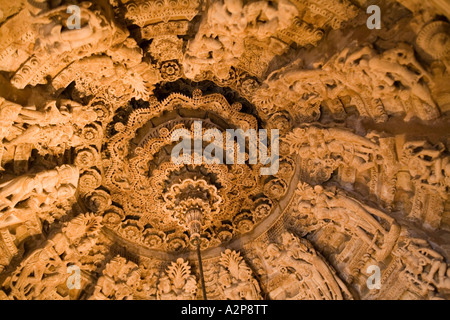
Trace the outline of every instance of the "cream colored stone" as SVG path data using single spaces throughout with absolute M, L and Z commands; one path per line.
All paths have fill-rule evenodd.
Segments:
M 1 1 L 0 7 L 0 299 L 90 299 L 94 300 L 203 299 L 203 282 L 207 299 L 450 299 L 449 236 L 450 147 L 449 24 L 441 17 L 449 13 L 445 1 L 382 0 L 381 29 L 367 30 L 365 1 L 303 0 L 248 1 L 238 0 L 136 0 L 86 1 L 79 4 L 81 12 L 80 28 L 69 28 L 67 7 L 74 1 Z M 246 164 L 196 163 L 210 143 L 227 154 L 238 150 L 219 142 L 227 137 L 227 129 L 279 130 L 279 169 L 272 176 L 261 176 L 263 153 L 254 163 L 250 156 L 255 140 L 242 149 Z M 183 157 L 194 164 L 175 163 L 169 156 L 176 143 L 170 137 L 179 128 L 193 141 L 199 136 L 215 140 L 192 144 L 193 154 Z M 381 287 L 373 290 L 367 281 L 374 266 L 380 269 Z M 68 274 L 68 269 L 80 270 L 76 289 L 68 284 L 78 273 Z M 199 248 L 202 258 L 203 274 L 194 252 Z M 220 136 L 208 136 L 208 129 L 219 129 Z M 272 155 L 271 143 L 261 150 Z M 202 131 L 193 123 L 202 121 Z

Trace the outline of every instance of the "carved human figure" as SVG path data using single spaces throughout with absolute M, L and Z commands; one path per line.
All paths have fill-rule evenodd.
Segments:
M 51 246 L 44 247 L 46 248 L 36 250 L 30 257 L 26 259 L 18 269 L 12 276 L 10 284 L 12 290 L 11 295 L 17 299 L 25 299 L 29 300 L 38 299 L 48 299 L 52 297 L 51 294 L 56 291 L 56 287 L 59 285 L 64 284 L 68 276 L 64 263 Z
M 432 262 L 431 268 L 428 274 L 425 278 L 432 283 L 440 290 L 450 290 L 450 267 L 445 262 L 438 260 L 436 260 Z
M 1 165 L 2 163 L 2 159 L 4 151 L 3 139 L 9 136 L 10 130 L 18 116 L 22 108 L 20 105 L 7 101 L 4 98 L 0 97 L 0 171 L 4 170 Z
M 35 106 L 25 107 L 9 102 L 5 101 L 1 104 L 0 109 L 1 118 L 0 123 L 0 162 L 5 148 L 9 149 L 22 144 L 31 144 L 41 152 L 45 149 L 58 154 L 65 150 L 69 146 L 79 146 L 82 142 L 81 138 L 75 134 L 77 129 L 85 127 L 88 123 L 92 123 L 97 119 L 97 115 L 93 110 L 89 110 L 74 101 L 66 100 L 61 100 L 59 109 L 56 101 L 50 101 L 42 111 L 36 110 Z
M 19 105 L 6 100 L 0 96 L 0 140 L 8 136 L 10 128 L 13 125 L 23 107 Z
M 249 32 L 259 39 L 265 38 L 276 33 L 278 31 L 289 27 L 292 22 L 294 17 L 298 15 L 298 11 L 297 7 L 287 0 L 281 0 L 277 3 L 277 7 L 272 6 L 268 1 L 258 1 L 247 4 L 244 9 L 244 15 L 246 16 Z M 267 17 L 267 21 L 258 21 L 262 13 Z
M 430 91 L 428 87 L 419 80 L 423 77 L 429 77 L 425 71 L 417 62 L 414 58 L 414 55 L 410 47 L 409 50 L 397 48 L 384 52 L 381 57 L 374 55 L 374 57 L 369 60 L 368 64 L 369 68 L 385 82 L 392 87 L 394 87 L 394 81 L 386 75 L 389 74 L 394 74 L 397 81 L 401 81 L 402 84 L 410 90 L 400 92 L 399 96 L 402 98 L 408 98 L 409 95 L 414 95 L 418 97 L 423 101 L 436 109 L 436 105 L 431 96 Z M 411 65 L 421 72 L 418 74 L 407 68 L 410 64 Z
M 43 14 L 39 18 L 40 25 L 38 30 L 39 36 L 36 42 L 35 50 L 46 50 L 55 55 L 74 50 L 88 44 L 96 43 L 104 38 L 110 33 L 106 26 L 107 22 L 105 18 L 83 7 L 81 10 L 81 14 L 85 23 L 78 28 L 72 29 L 65 29 L 63 24 L 59 21 L 55 21 Z
M 393 218 L 379 210 L 369 207 L 350 197 L 344 192 L 340 190 L 336 191 L 325 190 L 322 186 L 316 186 L 313 188 L 306 184 L 299 185 L 298 192 L 302 205 L 307 205 L 313 217 L 319 221 L 333 221 L 348 233 L 362 240 L 375 250 L 375 257 L 381 261 L 389 255 L 400 233 L 400 228 Z
M 55 205 L 72 197 L 76 191 L 76 186 L 66 184 L 57 187 L 55 191 L 48 194 L 36 194 L 32 195 L 19 206 L 16 206 L 0 214 L 0 228 L 6 227 L 15 224 L 24 223 L 26 224 L 30 221 L 40 212 L 51 210 Z M 39 229 L 36 233 L 40 233 Z
M 345 285 L 332 268 L 324 260 L 306 240 L 298 238 L 289 232 L 284 232 L 281 236 L 281 243 L 272 243 L 268 245 L 263 258 L 274 268 L 283 273 L 291 273 L 295 274 L 296 278 L 308 292 L 311 299 L 337 299 L 339 300 L 352 297 Z M 276 296 L 280 296 L 278 290 Z
M 117 300 L 133 300 L 136 287 L 140 285 L 140 276 L 139 267 L 134 263 L 125 259 L 124 257 L 117 256 L 108 263 L 103 271 L 103 275 L 98 280 L 91 300 L 108 300 L 112 299 Z
M 231 300 L 258 300 L 261 298 L 259 285 L 255 278 L 253 277 L 252 272 L 238 252 L 227 249 L 221 256 L 218 283 L 225 298 Z
M 116 288 L 115 282 L 111 277 L 107 275 L 104 275 L 99 278 L 95 287 L 94 293 L 90 299 L 93 300 L 107 300 L 113 298 L 114 296 L 115 286 Z
M 174 300 L 178 299 L 176 294 L 172 289 L 172 285 L 170 279 L 166 276 L 164 276 L 159 279 L 158 290 L 158 296 L 160 300 Z
M 428 298 L 434 298 L 440 293 L 449 289 L 450 281 L 450 269 L 443 256 L 431 248 L 427 241 L 422 239 L 412 238 L 408 234 L 404 234 L 399 241 L 397 246 L 393 252 L 394 256 L 400 257 L 403 267 L 401 274 L 401 279 L 407 282 L 412 289 L 422 296 Z
M 338 77 L 343 84 L 349 88 L 358 92 L 362 90 L 368 90 L 372 93 L 370 96 L 375 99 L 381 99 L 381 103 L 391 103 L 402 104 L 402 101 L 409 103 L 416 99 L 427 105 L 425 114 L 422 110 L 406 110 L 408 119 L 412 116 L 416 115 L 422 118 L 432 119 L 438 116 L 438 110 L 436 104 L 431 95 L 427 82 L 431 77 L 418 62 L 415 58 L 413 49 L 405 44 L 400 44 L 395 48 L 391 49 L 379 54 L 375 50 L 370 47 L 364 47 L 353 53 L 348 54 L 349 49 L 343 50 L 334 61 L 334 67 L 326 66 L 327 71 L 337 72 Z M 366 95 L 365 99 L 370 98 Z M 364 95 L 364 91 L 360 94 Z
M 56 105 L 56 101 L 49 102 L 43 111 L 38 111 L 31 108 L 22 108 L 15 122 L 20 125 L 27 124 L 27 129 L 18 136 L 6 143 L 7 146 L 12 146 L 24 143 L 44 143 L 50 147 L 55 147 L 64 142 L 69 142 L 74 146 L 80 143 L 75 142 L 80 139 L 74 136 L 75 131 L 75 127 L 81 128 L 85 127 L 88 123 L 94 122 L 97 118 L 97 114 L 92 110 L 87 110 L 81 105 L 73 101 L 67 100 L 60 100 L 61 107 L 58 109 Z
M 320 163 L 323 168 L 328 168 L 332 171 L 342 165 L 354 168 L 359 172 L 363 172 L 375 166 L 376 164 L 377 155 L 381 155 L 379 146 L 368 139 L 345 130 L 333 128 L 325 129 L 312 126 L 302 128 L 297 128 L 283 139 L 290 147 L 290 153 L 296 153 L 304 159 L 309 159 L 314 161 Z
M 30 256 L 23 260 L 19 267 L 15 270 L 4 284 L 11 289 L 10 297 L 17 299 L 61 299 L 66 297 L 63 292 L 67 289 L 67 280 L 70 275 L 67 268 L 70 265 L 78 265 L 82 270 L 91 271 L 89 264 L 86 260 L 90 255 L 96 255 L 97 251 L 89 252 L 94 244 L 99 244 L 97 236 L 101 227 L 101 217 L 95 216 L 91 214 L 82 214 L 63 225 L 62 230 L 48 238 L 43 248 L 35 250 Z M 91 242 L 90 249 L 86 245 L 87 239 Z
M 2 184 L 0 184 L 0 199 L 2 199 L 2 204 L 0 208 L 2 210 L 6 208 L 14 208 L 18 202 L 25 200 L 33 195 L 56 194 L 58 193 L 58 189 L 63 185 L 70 185 L 76 188 L 79 177 L 79 170 L 74 166 L 64 165 L 51 170 L 40 172 L 36 174 L 24 175 Z M 61 192 L 67 190 L 61 189 Z
M 247 20 L 245 16 L 243 11 L 244 5 L 242 0 L 224 0 L 222 4 L 220 1 L 215 2 L 212 4 L 207 17 L 208 24 L 215 28 L 219 30 L 224 31 L 228 29 L 236 33 L 240 33 L 244 32 L 247 25 Z
M 286 0 L 281 0 L 275 5 L 267 1 L 258 1 L 243 5 L 243 0 L 226 0 L 213 2 L 210 6 L 195 38 L 189 43 L 184 61 L 185 65 L 185 75 L 192 79 L 201 72 L 204 67 L 213 67 L 217 78 L 226 79 L 229 75 L 229 69 L 231 65 L 237 64 L 239 59 L 245 51 L 245 37 L 252 37 L 265 40 L 279 31 L 288 27 L 298 13 L 296 6 Z M 266 16 L 266 20 L 259 19 L 262 14 Z
M 124 42 L 108 50 L 108 54 L 112 57 L 114 61 L 122 62 L 127 68 L 132 68 L 138 65 L 142 60 L 143 55 L 142 50 L 137 44 L 135 40 L 131 38 L 127 38 Z
M 421 183 L 429 184 L 430 185 L 440 187 L 439 189 L 445 196 L 446 188 L 450 187 L 450 157 L 442 155 L 446 148 L 441 144 L 435 147 L 431 146 L 427 141 L 410 141 L 404 145 L 403 149 L 404 151 L 404 159 L 407 163 L 406 164 L 413 179 Z

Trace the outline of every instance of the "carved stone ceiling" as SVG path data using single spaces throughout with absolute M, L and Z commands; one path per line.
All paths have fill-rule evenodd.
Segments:
M 450 9 L 445 1 L 393 0 L 374 1 L 381 11 L 380 29 L 370 28 L 369 0 L 287 0 L 267 1 L 107 0 L 91 1 L 1 0 L 0 5 L 0 299 L 201 299 L 203 295 L 193 232 L 199 237 L 207 299 L 448 299 L 450 295 L 450 152 Z M 265 152 L 272 161 L 275 154 L 279 156 L 278 170 L 262 175 L 267 163 L 252 161 L 252 139 L 243 150 L 244 164 L 206 162 L 205 151 L 212 146 L 203 138 L 210 132 L 219 132 L 212 140 L 225 155 L 238 156 L 238 149 L 224 144 L 230 130 L 269 132 Z M 179 131 L 194 145 L 192 155 L 176 163 L 171 154 L 179 146 L 172 136 Z

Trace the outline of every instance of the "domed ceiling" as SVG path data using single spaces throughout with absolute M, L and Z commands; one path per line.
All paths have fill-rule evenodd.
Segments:
M 0 2 L 0 299 L 270 299 L 446 299 L 450 297 L 450 201 L 449 197 L 450 179 L 450 7 L 445 1 L 391 0 L 310 0 L 242 1 L 126 0 L 72 1 L 20 0 Z

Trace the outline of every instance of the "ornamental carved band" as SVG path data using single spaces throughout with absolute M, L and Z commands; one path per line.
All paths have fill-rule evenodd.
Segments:
M 46 0 L 0 1 L 0 300 L 402 300 L 450 299 L 450 23 L 450 11 L 446 1 L 380 0 L 374 5 L 354 0 L 104 0 L 92 1 Z

